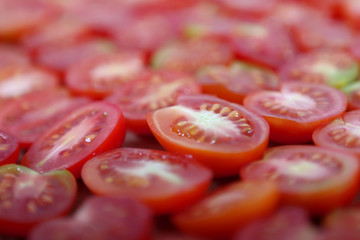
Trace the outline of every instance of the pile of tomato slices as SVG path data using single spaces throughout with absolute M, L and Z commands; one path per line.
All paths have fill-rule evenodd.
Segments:
M 311 1 L 307 0 L 104 0 L 100 2 L 96 0 L 0 0 L 0 240 L 75 240 L 268 240 L 318 240 L 359 239 L 360 211 L 360 13 L 360 2 L 352 0 Z

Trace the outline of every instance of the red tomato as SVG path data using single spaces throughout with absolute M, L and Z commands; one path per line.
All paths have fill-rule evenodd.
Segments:
M 255 221 L 249 224 L 237 232 L 233 240 L 268 240 L 272 239 L 281 240 L 319 240 L 319 233 L 313 225 L 311 224 L 310 219 L 305 210 L 301 208 L 291 207 L 283 207 L 273 214 L 267 218 Z
M 321 83 L 328 84 L 337 88 L 345 86 L 356 79 L 359 74 L 359 67 L 357 61 L 348 53 L 344 51 L 333 49 L 329 50 L 316 50 L 303 54 L 299 55 L 281 67 L 279 75 L 282 82 L 295 81 L 299 81 L 311 83 Z
M 4 68 L 0 70 L 0 103 L 10 99 L 16 98 L 29 93 L 41 90 L 45 90 L 53 89 L 59 86 L 59 79 L 53 74 L 49 72 L 42 69 L 29 66 L 14 66 L 10 67 Z
M 119 106 L 123 113 L 127 121 L 127 126 L 129 130 L 142 135 L 151 134 L 151 132 L 146 121 L 146 113 L 162 108 L 174 105 L 178 96 L 182 94 L 187 95 L 200 93 L 200 88 L 193 77 L 185 73 L 172 71 L 148 71 L 137 78 L 125 83 L 114 90 L 113 94 L 105 99 Z
M 2 130 L 0 130 L 0 165 L 10 164 L 13 163 L 17 163 L 19 156 L 19 145 L 18 141 L 15 136 L 6 132 Z
M 111 196 L 127 196 L 135 198 L 149 206 L 156 213 L 168 213 L 181 210 L 189 206 L 201 198 L 209 186 L 212 176 L 211 171 L 197 163 L 194 159 L 184 156 L 163 151 L 152 150 L 133 148 L 121 148 L 106 152 L 88 161 L 84 166 L 81 173 L 81 177 L 85 184 L 90 190 L 98 195 Z
M 185 235 L 179 233 L 165 232 L 161 232 L 163 233 L 159 233 L 153 237 L 153 240 L 206 240 L 206 239 L 198 237 L 193 236 Z
M 216 176 L 225 176 L 234 175 L 242 165 L 260 158 L 267 146 L 268 141 L 269 127 L 265 120 L 256 114 L 249 111 L 242 106 L 208 95 L 195 95 L 193 96 L 180 96 L 178 99 L 178 105 L 157 110 L 148 114 L 147 119 L 150 128 L 154 135 L 162 146 L 169 151 L 192 155 L 202 163 L 214 171 Z
M 275 142 L 287 144 L 302 143 L 306 143 L 312 141 L 312 133 L 317 127 L 334 119 L 342 115 L 345 111 L 347 106 L 347 102 L 345 94 L 338 90 L 329 86 L 322 84 L 314 84 L 297 82 L 291 83 L 284 83 L 280 91 L 259 91 L 248 95 L 244 100 L 245 107 L 258 114 L 264 117 L 270 126 L 270 140 Z
M 184 211 L 174 215 L 173 220 L 176 226 L 183 232 L 194 235 L 208 237 L 212 239 L 230 239 L 237 229 L 244 226 L 250 222 L 263 217 L 273 212 L 277 206 L 279 198 L 279 193 L 275 183 L 270 182 L 260 181 L 246 181 L 242 182 L 235 182 L 219 189 L 196 204 Z
M 30 57 L 26 54 L 26 52 L 21 50 L 21 49 L 14 46 L 6 45 L 0 45 L 0 68 L 8 67 L 11 66 L 26 65 L 30 65 L 31 63 Z
M 152 218 L 152 212 L 145 206 L 134 199 L 122 197 L 92 197 L 85 200 L 85 201 L 76 212 L 74 218 L 90 225 L 102 234 L 103 239 L 140 240 L 146 240 L 150 239 L 153 219 Z
M 293 145 L 289 146 L 278 146 L 267 150 L 262 161 L 255 162 L 250 164 L 241 170 L 241 175 L 244 180 L 269 180 L 276 181 L 280 187 L 282 204 L 289 205 L 296 205 L 307 209 L 313 214 L 318 215 L 326 213 L 336 208 L 350 203 L 355 197 L 360 186 L 360 168 L 359 161 L 354 155 L 341 151 L 326 148 L 307 145 Z
M 110 55 L 104 55 L 86 59 L 75 64 L 67 70 L 65 78 L 65 84 L 69 90 L 75 94 L 88 96 L 96 99 L 100 99 L 112 93 L 114 89 L 131 80 L 136 77 L 145 70 L 145 62 L 143 57 L 141 54 L 130 52 L 122 53 Z
M 15 236 L 25 236 L 32 227 L 39 223 L 64 214 L 70 209 L 76 196 L 77 184 L 74 177 L 69 172 L 64 170 L 48 172 L 44 174 L 40 174 L 32 170 L 22 166 L 14 164 L 0 166 L 0 189 L 1 193 L 0 208 L 0 233 Z
M 63 119 L 70 112 L 89 102 L 89 99 L 83 98 L 71 98 L 67 92 L 59 89 L 54 89 L 52 90 L 41 91 L 30 93 L 8 102 L 0 110 L 0 129 L 6 129 L 16 137 L 20 143 L 20 148 L 28 148 L 35 141 L 39 138 L 39 136 L 56 122 Z
M 323 125 L 316 129 L 313 134 L 313 140 L 315 144 L 319 146 L 342 150 L 348 152 L 350 152 L 356 155 L 360 158 L 360 140 L 357 132 L 360 127 L 360 110 L 346 112 L 342 117 L 335 120 L 325 125 Z
M 53 170 L 66 169 L 73 173 L 76 178 L 80 177 L 80 172 L 82 167 L 87 160 L 99 153 L 119 146 L 123 143 L 125 132 L 125 121 L 121 112 L 117 107 L 111 104 L 103 102 L 90 103 L 65 116 L 63 120 L 58 122 L 42 134 L 32 145 L 26 153 L 21 162 L 22 165 L 29 167 L 39 172 L 47 172 Z
M 279 90 L 279 79 L 272 70 L 249 64 L 245 62 L 235 62 L 228 67 L 223 65 L 211 65 L 200 69 L 197 74 L 198 82 L 201 84 L 203 93 L 211 94 L 223 99 L 241 104 L 246 95 L 255 91 L 268 89 L 269 90 Z
M 206 39 L 197 39 L 193 40 L 184 42 L 179 41 L 170 43 L 165 45 L 161 47 L 156 51 L 154 53 L 151 60 L 151 63 L 154 68 L 165 70 L 171 70 L 188 72 L 192 73 L 204 66 L 214 64 L 227 64 L 233 59 L 233 55 L 231 49 L 227 46 L 218 41 Z

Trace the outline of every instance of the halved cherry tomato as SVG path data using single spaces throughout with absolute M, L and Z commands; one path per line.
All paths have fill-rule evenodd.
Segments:
M 175 105 L 177 99 L 181 94 L 188 95 L 201 93 L 200 88 L 196 81 L 192 76 L 185 73 L 173 71 L 146 71 L 138 77 L 134 79 L 130 79 L 128 83 L 123 84 L 114 90 L 113 94 L 104 100 L 114 103 L 119 106 L 122 111 L 127 122 L 128 129 L 138 134 L 146 135 L 147 134 L 151 134 L 151 132 L 146 121 L 146 113 L 162 108 Z
M 275 73 L 269 69 L 264 68 L 244 62 L 234 62 L 229 67 L 222 65 L 211 65 L 200 69 L 197 74 L 198 82 L 201 84 L 203 93 L 215 95 L 223 99 L 241 104 L 246 95 L 257 90 L 278 90 L 280 87 L 279 79 Z
M 186 210 L 174 215 L 173 220 L 176 226 L 183 232 L 194 235 L 208 237 L 212 239 L 230 239 L 237 229 L 243 227 L 250 222 L 268 215 L 272 213 L 277 206 L 279 198 L 279 193 L 275 183 L 262 181 L 245 181 L 243 182 L 234 182 L 217 190 L 196 204 Z
M 311 222 L 309 217 L 307 213 L 303 208 L 293 207 L 282 207 L 281 209 L 269 216 L 263 219 L 258 220 L 248 224 L 248 225 L 238 231 L 233 239 L 234 240 L 268 240 L 272 239 L 281 240 L 319 240 L 319 232 Z
M 145 70 L 145 61 L 143 56 L 139 53 L 125 52 L 111 55 L 104 55 L 91 58 L 80 61 L 68 69 L 65 78 L 65 83 L 68 89 L 75 94 L 88 96 L 94 98 L 100 99 L 112 93 L 114 89 L 131 80 L 136 77 Z
M 270 126 L 270 140 L 275 142 L 287 144 L 306 143 L 312 141 L 312 133 L 317 127 L 334 119 L 342 115 L 345 111 L 347 106 L 347 102 L 345 94 L 335 88 L 322 84 L 297 82 L 282 84 L 281 91 L 259 91 L 248 95 L 244 100 L 244 105 L 252 111 L 264 117 Z
M 90 102 L 90 100 L 85 98 L 71 98 L 68 93 L 62 89 L 49 89 L 51 90 L 33 92 L 8 102 L 0 110 L 0 129 L 6 129 L 18 139 L 21 148 L 28 148 L 32 143 L 38 139 L 41 134 L 58 121 L 63 119 L 70 112 Z
M 157 69 L 181 71 L 193 73 L 203 66 L 214 64 L 226 64 L 230 62 L 233 58 L 233 54 L 229 46 L 225 45 L 218 41 L 206 39 L 197 39 L 184 42 L 185 41 L 180 41 L 172 42 L 161 47 L 155 51 L 152 57 L 151 62 L 152 66 Z
M 194 95 L 192 96 L 180 96 L 175 106 L 163 108 L 150 113 L 146 116 L 150 128 L 156 138 L 163 147 L 172 152 L 176 152 L 193 155 L 196 159 L 211 169 L 217 177 L 224 176 L 234 175 L 242 165 L 255 160 L 261 157 L 268 144 L 269 126 L 263 118 L 247 110 L 243 106 L 226 101 L 210 95 Z
M 15 236 L 25 236 L 33 226 L 39 223 L 64 214 L 69 211 L 75 199 L 77 188 L 77 184 L 72 174 L 65 170 L 53 171 L 44 174 L 40 174 L 26 167 L 14 164 L 0 166 L 0 189 L 1 193 L 0 204 L 0 233 Z
M 98 195 L 111 196 L 127 196 L 135 198 L 149 206 L 156 213 L 168 213 L 181 210 L 189 206 L 194 203 L 202 197 L 209 186 L 212 176 L 211 171 L 197 163 L 194 159 L 184 156 L 163 151 L 132 148 L 113 149 L 89 160 L 84 166 L 81 173 L 82 180 L 89 189 Z
M 355 197 L 360 186 L 360 168 L 359 161 L 356 156 L 342 151 L 321 147 L 306 145 L 291 145 L 287 146 L 280 146 L 271 148 L 266 151 L 263 160 L 252 163 L 241 170 L 241 175 L 244 180 L 267 180 L 276 181 L 280 187 L 282 204 L 289 205 L 295 205 L 303 207 L 315 215 L 319 215 L 327 213 L 337 208 L 350 203 Z
M 66 169 L 73 173 L 76 178 L 80 177 L 80 171 L 85 162 L 95 155 L 110 149 L 121 146 L 123 142 L 125 134 L 125 120 L 119 108 L 109 103 L 103 102 L 96 102 L 87 104 L 73 112 L 69 113 L 63 120 L 54 125 L 46 131 L 34 142 L 25 155 L 21 162 L 22 165 L 29 167 L 39 172 L 47 172 L 53 170 Z
M 316 129 L 313 134 L 313 140 L 315 144 L 319 146 L 342 150 L 348 152 L 352 153 L 356 155 L 360 158 L 360 139 L 358 133 L 360 126 L 360 110 L 354 110 L 346 113 L 339 118 L 325 125 L 323 125 Z
M 73 218 L 93 226 L 98 232 L 102 233 L 103 239 L 140 240 L 146 240 L 150 239 L 153 222 L 153 215 L 149 208 L 137 201 L 131 198 L 121 197 L 106 197 L 94 196 L 85 200 L 85 201 L 77 210 Z
M 311 83 L 321 83 L 328 84 L 337 88 L 340 88 L 345 86 L 356 79 L 359 75 L 359 67 L 357 61 L 348 53 L 344 51 L 332 49 L 333 50 L 316 50 L 303 54 L 299 55 L 281 67 L 279 75 L 282 82 L 295 81 L 299 81 Z

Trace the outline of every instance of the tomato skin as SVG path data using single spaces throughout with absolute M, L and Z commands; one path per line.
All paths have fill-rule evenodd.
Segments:
M 248 180 L 269 180 L 277 182 L 281 193 L 281 198 L 280 200 L 282 205 L 291 205 L 303 207 L 313 215 L 323 215 L 339 207 L 345 206 L 349 204 L 354 200 L 360 185 L 360 171 L 359 160 L 352 154 L 337 150 L 309 145 L 289 145 L 270 148 L 265 152 L 264 157 L 261 161 L 254 162 L 241 169 L 240 174 L 243 179 Z
M 194 159 L 178 154 L 174 154 L 163 151 L 133 148 L 121 148 L 108 151 L 89 160 L 84 166 L 81 173 L 82 179 L 87 187 L 97 195 L 110 196 L 128 196 L 137 199 L 147 205 L 157 214 L 176 212 L 189 206 L 200 199 L 208 188 L 212 177 L 211 171 L 197 163 Z M 146 167 L 155 169 L 144 176 L 140 172 L 146 171 Z M 138 170 L 138 175 L 133 171 Z M 106 170 L 107 167 L 114 170 Z M 111 183 L 107 180 L 112 178 Z M 123 172 L 117 169 L 123 169 Z M 141 164 L 149 164 L 143 166 Z
M 124 140 L 125 134 L 125 120 L 120 109 L 114 105 L 106 102 L 89 103 L 64 117 L 63 121 L 58 122 L 40 136 L 38 140 L 33 143 L 22 159 L 21 164 L 29 167 L 41 172 L 46 172 L 51 170 L 66 169 L 73 173 L 76 178 L 80 177 L 81 169 L 85 162 L 95 155 L 110 149 L 121 146 Z M 66 125 L 71 125 L 75 124 L 76 135 L 71 134 L 71 128 L 68 133 Z M 92 126 L 87 125 L 86 121 L 97 121 L 99 122 Z M 72 146 L 68 146 L 69 134 L 70 131 L 70 142 Z M 59 148 L 56 147 L 57 141 L 61 142 Z M 88 130 L 90 127 L 90 132 L 86 134 L 83 130 Z M 84 124 L 78 123 L 82 120 L 86 122 Z M 66 136 L 65 142 L 62 137 Z M 74 138 L 76 142 L 71 143 Z M 54 154 L 56 156 L 49 157 Z M 74 151 L 72 153 L 67 151 Z M 54 152 L 51 151 L 55 148 Z
M 267 146 L 268 142 L 269 127 L 264 119 L 241 106 L 237 104 L 231 103 L 213 96 L 207 95 L 195 95 L 191 96 L 180 96 L 176 106 L 165 108 L 152 112 L 147 115 L 147 120 L 150 128 L 153 134 L 160 144 L 168 151 L 192 155 L 201 163 L 213 170 L 215 176 L 220 177 L 234 175 L 241 166 L 249 162 L 259 159 L 262 155 Z M 192 116 L 187 116 L 186 111 L 195 111 L 195 114 L 201 114 L 200 107 L 202 106 L 208 108 L 207 111 L 212 115 L 211 106 L 215 106 L 214 110 L 219 117 L 219 112 L 223 107 L 229 115 L 228 109 L 237 111 L 237 117 L 248 119 L 252 127 L 249 138 L 243 139 L 241 133 L 236 134 L 232 132 L 237 137 L 230 141 L 231 137 L 226 135 L 227 129 L 224 134 L 220 133 L 218 144 L 216 132 L 214 134 L 214 143 L 209 143 L 210 140 L 203 140 L 195 141 L 186 130 L 175 130 L 176 122 L 182 119 L 192 124 L 193 119 L 187 121 L 187 118 L 192 118 Z M 212 123 L 210 123 L 210 136 L 212 133 Z M 220 122 L 219 128 L 225 127 Z M 204 135 L 206 139 L 207 130 L 205 130 Z M 207 117 L 203 117 L 206 123 Z M 240 131 L 238 129 L 233 131 Z
M 280 92 L 272 91 L 259 91 L 248 95 L 244 100 L 245 107 L 264 117 L 270 126 L 270 140 L 278 143 L 289 144 L 294 144 L 311 142 L 313 131 L 318 127 L 342 115 L 346 110 L 347 106 L 347 102 L 345 94 L 334 88 L 322 84 L 296 83 L 283 83 Z M 295 103 L 300 95 L 304 102 L 299 104 Z M 324 98 L 319 100 L 317 94 L 319 93 Z M 308 107 L 312 104 L 312 108 Z M 289 107 L 285 104 L 290 104 Z M 272 104 L 268 102 L 273 101 Z
M 71 173 L 65 170 L 53 171 L 41 175 L 32 170 L 22 166 L 14 164 L 10 164 L 0 167 L 0 176 L 3 183 L 5 178 L 11 176 L 14 182 L 10 183 L 10 188 L 1 187 L 5 191 L 12 197 L 12 202 L 7 208 L 4 208 L 7 198 L 2 199 L 2 209 L 0 213 L 0 232 L 7 235 L 14 236 L 24 236 L 36 225 L 47 220 L 66 214 L 70 209 L 75 199 L 77 188 L 77 184 L 75 179 Z M 46 198 L 41 199 L 42 194 L 47 194 Z M 43 185 L 44 180 L 49 186 Z M 13 184 L 24 184 L 22 185 L 15 185 L 15 188 Z M 16 206 L 12 206 L 11 204 L 17 204 Z M 43 186 L 43 188 L 38 187 Z
M 237 229 L 244 226 L 250 222 L 268 215 L 272 213 L 277 206 L 279 198 L 279 193 L 276 186 L 273 182 L 257 181 L 244 181 L 242 182 L 237 181 L 218 189 L 188 209 L 173 216 L 173 222 L 180 230 L 188 234 L 205 237 L 212 239 L 230 239 Z
M 0 166 L 6 164 L 17 163 L 19 156 L 20 149 L 18 140 L 15 136 L 2 130 L 0 130 L 0 147 L 1 145 L 0 154 Z

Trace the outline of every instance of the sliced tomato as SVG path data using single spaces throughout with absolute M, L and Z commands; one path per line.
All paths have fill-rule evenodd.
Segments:
M 296 82 L 283 84 L 280 91 L 259 91 L 248 95 L 244 100 L 244 105 L 252 111 L 264 117 L 270 126 L 270 140 L 275 142 L 287 144 L 304 143 L 311 141 L 313 132 L 317 127 L 330 121 L 342 115 L 345 111 L 347 107 L 347 102 L 345 94 L 335 88 L 322 84 Z
M 279 79 L 275 73 L 269 69 L 264 68 L 244 62 L 234 62 L 229 67 L 222 65 L 211 65 L 200 69 L 197 73 L 197 77 L 198 81 L 202 87 L 202 92 L 205 93 L 215 95 L 223 99 L 241 104 L 246 95 L 252 92 L 260 90 L 278 90 L 280 87 Z
M 148 114 L 147 119 L 150 128 L 156 138 L 163 147 L 172 152 L 176 152 L 193 155 L 196 159 L 211 169 L 217 177 L 224 176 L 234 175 L 242 165 L 255 160 L 261 157 L 268 144 L 269 127 L 265 120 L 256 114 L 249 111 L 242 106 L 208 95 L 195 95 L 193 96 L 180 96 L 177 101 L 178 105 L 157 110 Z
M 347 52 L 334 49 L 329 50 L 316 50 L 303 54 L 297 56 L 283 66 L 280 70 L 280 80 L 284 82 L 293 81 L 299 81 L 311 83 L 321 83 L 328 84 L 337 88 L 343 87 L 357 79 L 359 75 L 359 69 L 358 62 Z
M 15 46 L 7 45 L 0 45 L 0 68 L 2 68 L 12 66 L 25 65 L 29 65 L 31 64 L 31 60 L 29 56 L 26 52 L 19 48 Z
M 98 232 L 102 233 L 103 239 L 139 240 L 145 240 L 150 239 L 153 221 L 153 216 L 151 211 L 146 206 L 131 198 L 121 197 L 106 197 L 94 196 L 85 200 L 85 201 L 77 210 L 73 218 L 93 226 Z
M 50 72 L 44 70 L 40 68 L 36 68 L 31 66 L 12 66 L 5 68 L 1 69 L 0 74 L 0 103 L 35 91 L 53 89 L 59 86 L 59 80 L 56 75 Z
M 332 148 L 341 150 L 352 153 L 356 155 L 360 158 L 360 139 L 357 133 L 360 128 L 360 110 L 354 110 L 346 113 L 339 118 L 325 125 L 323 125 L 316 129 L 313 134 L 313 140 L 315 144 L 319 146 Z
M 17 163 L 19 156 L 19 143 L 16 137 L 13 135 L 3 130 L 0 130 L 0 166 L 6 164 Z
M 98 56 L 93 58 L 85 59 L 70 67 L 66 73 L 65 82 L 67 88 L 75 94 L 88 96 L 94 98 L 101 99 L 113 92 L 114 88 L 118 87 L 136 77 L 145 70 L 145 62 L 144 57 L 140 54 L 131 52 Z
M 76 181 L 72 174 L 65 170 L 55 171 L 49 172 L 44 174 L 40 174 L 26 167 L 14 164 L 0 166 L 0 189 L 1 193 L 0 206 L 0 233 L 15 236 L 25 236 L 33 226 L 39 223 L 64 214 L 69 211 L 74 201 L 76 195 L 77 187 Z
M 248 224 L 248 225 L 238 231 L 233 239 L 236 240 L 265 240 L 269 239 L 286 240 L 319 240 L 319 231 L 313 226 L 307 213 L 304 209 L 295 207 L 283 207 L 271 215 L 263 219 L 258 220 Z
M 155 51 L 151 59 L 151 63 L 153 67 L 157 69 L 168 70 L 183 71 L 192 73 L 196 71 L 200 68 L 212 64 L 226 64 L 230 62 L 233 58 L 233 54 L 229 46 L 225 45 L 218 41 L 206 39 L 196 39 L 189 41 L 178 41 L 167 44 L 161 47 Z
M 276 186 L 273 182 L 257 181 L 246 181 L 242 182 L 234 182 L 219 189 L 214 192 L 188 209 L 173 216 L 173 223 L 182 231 L 189 234 L 206 237 L 213 239 L 230 239 L 237 229 L 242 227 L 250 222 L 268 215 L 272 213 L 277 206 L 279 198 L 279 193 Z
M 53 89 L 48 90 L 38 91 L 20 97 L 9 102 L 0 109 L 0 129 L 6 129 L 18 139 L 21 148 L 28 148 L 32 143 L 38 139 L 41 134 L 58 121 L 63 119 L 70 112 L 90 102 L 90 100 L 85 98 L 73 98 L 63 89 Z
M 337 208 L 350 203 L 356 195 L 360 185 L 360 168 L 359 161 L 356 156 L 342 151 L 326 148 L 307 145 L 291 145 L 274 147 L 266 151 L 263 160 L 252 163 L 241 170 L 241 175 L 244 180 L 269 180 L 276 181 L 280 187 L 281 195 L 281 202 L 286 205 L 294 205 L 303 207 L 315 215 L 319 215 L 327 213 Z
M 209 186 L 212 176 L 211 171 L 197 163 L 194 159 L 184 156 L 163 151 L 152 150 L 133 148 L 122 148 L 112 150 L 99 155 L 86 163 L 82 170 L 81 177 L 87 187 L 92 191 L 98 195 L 111 196 L 126 196 L 135 198 L 149 206 L 156 213 L 168 213 L 178 211 L 187 207 L 194 203 L 202 197 Z
M 128 129 L 138 134 L 144 135 L 151 134 L 151 132 L 146 121 L 146 113 L 162 108 L 174 105 L 179 95 L 199 94 L 201 90 L 193 77 L 185 73 L 173 71 L 146 71 L 138 77 L 123 84 L 114 90 L 113 94 L 104 100 L 114 103 L 119 106 L 123 113 L 127 121 L 127 125 Z
M 78 179 L 82 167 L 87 160 L 97 154 L 113 148 L 121 146 L 123 142 L 125 134 L 125 121 L 120 109 L 109 103 L 99 102 L 90 103 L 66 115 L 63 120 L 55 124 L 41 135 L 32 145 L 26 153 L 21 162 L 22 165 L 29 167 L 39 172 L 47 172 L 53 170 L 66 169 L 73 173 Z

